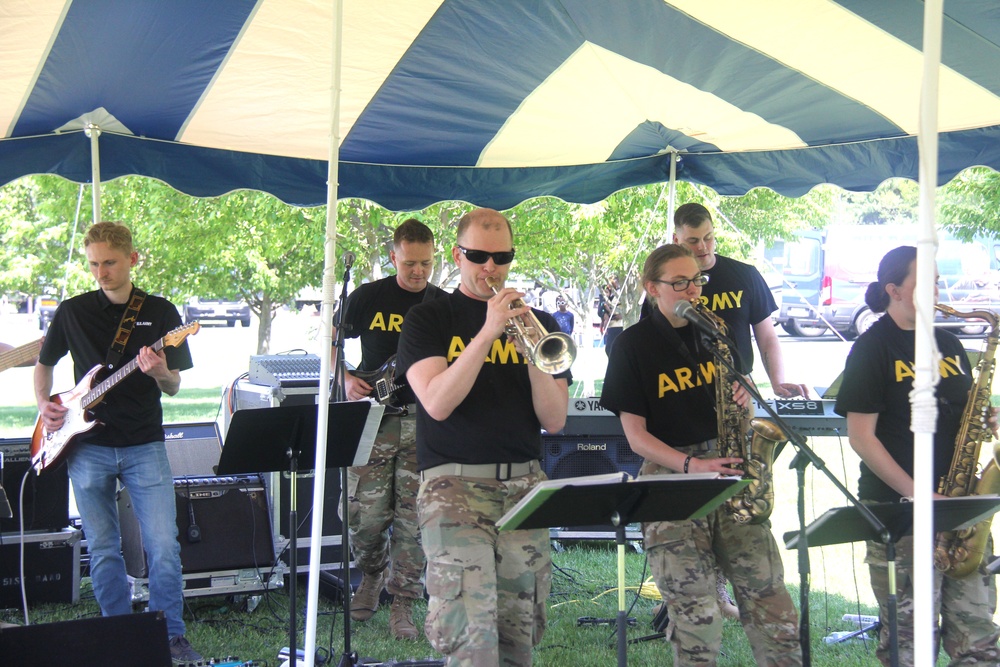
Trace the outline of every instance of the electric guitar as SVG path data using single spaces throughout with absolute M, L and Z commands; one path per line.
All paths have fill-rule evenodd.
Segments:
M 406 386 L 405 382 L 398 383 L 395 381 L 396 355 L 394 354 L 379 368 L 373 371 L 364 372 L 352 370 L 352 374 L 372 386 L 373 390 L 370 397 L 375 399 L 378 403 L 386 406 L 385 414 L 399 414 L 406 410 L 406 406 L 399 402 L 399 398 L 396 394 L 399 389 Z
M 39 339 L 20 346 L 0 353 L 0 372 L 22 364 L 36 357 L 39 352 L 41 339 Z
M 133 359 L 97 384 L 93 384 L 105 367 L 102 363 L 93 367 L 72 390 L 52 396 L 51 400 L 67 408 L 63 424 L 58 430 L 50 432 L 44 426 L 40 414 L 37 420 L 31 442 L 32 465 L 38 473 L 59 461 L 68 451 L 77 436 L 91 429 L 98 424 L 91 410 L 102 401 L 106 393 L 126 378 L 139 367 L 137 359 Z M 170 331 L 150 347 L 154 351 L 159 351 L 165 347 L 177 347 L 190 335 L 197 333 L 201 326 L 197 321 Z

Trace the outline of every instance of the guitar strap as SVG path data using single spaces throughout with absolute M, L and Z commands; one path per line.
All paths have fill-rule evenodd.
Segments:
M 120 359 L 136 322 L 138 314 L 147 295 L 143 290 L 133 286 L 129 301 L 120 321 L 117 332 L 108 353 L 105 364 L 106 368 L 113 369 Z

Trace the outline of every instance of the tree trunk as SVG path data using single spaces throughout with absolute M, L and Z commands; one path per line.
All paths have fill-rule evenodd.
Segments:
M 268 354 L 274 311 L 272 307 L 272 302 L 269 295 L 265 293 L 260 301 L 260 305 L 257 352 L 258 355 Z

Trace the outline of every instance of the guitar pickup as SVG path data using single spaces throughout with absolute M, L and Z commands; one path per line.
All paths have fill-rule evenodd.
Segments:
M 380 403 L 384 401 L 390 396 L 391 388 L 388 383 L 383 377 L 375 382 L 374 389 L 377 396 L 377 399 Z

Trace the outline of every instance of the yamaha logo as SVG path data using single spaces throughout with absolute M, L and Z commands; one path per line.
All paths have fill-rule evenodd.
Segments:
M 587 398 L 580 398 L 570 399 L 568 410 L 569 415 L 574 416 L 608 416 L 612 414 L 600 404 L 600 397 L 591 397 Z
M 590 451 L 588 452 L 600 451 L 602 452 L 607 450 L 607 443 L 577 443 L 577 451 Z

